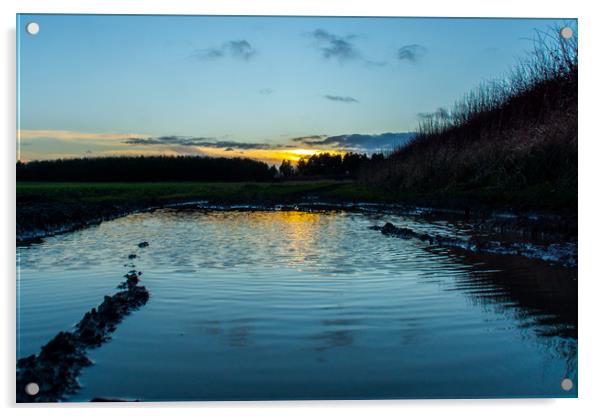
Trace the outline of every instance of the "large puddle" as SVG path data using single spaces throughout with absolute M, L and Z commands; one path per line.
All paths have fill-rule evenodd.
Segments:
M 18 358 L 35 353 L 59 331 L 68 330 L 122 281 L 126 263 L 134 263 L 151 295 L 150 302 L 122 321 L 109 342 L 89 352 L 94 364 L 84 369 L 79 379 L 83 387 L 67 400 L 86 401 L 98 396 L 150 400 L 323 399 L 471 397 L 575 397 L 577 393 L 577 271 L 515 256 L 478 255 L 431 246 L 426 242 L 388 237 L 368 228 L 389 221 L 397 225 L 440 234 L 462 232 L 444 222 L 427 223 L 411 217 L 339 212 L 212 212 L 161 210 L 151 213 L 134 214 L 79 231 L 47 238 L 43 243 L 17 249 L 18 279 Z M 564 377 L 573 379 L 574 389 L 566 393 L 559 386 Z M 149 247 L 137 248 L 139 241 L 149 241 Z

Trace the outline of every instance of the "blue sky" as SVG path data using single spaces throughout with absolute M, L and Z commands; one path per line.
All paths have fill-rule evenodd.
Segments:
M 24 160 L 116 154 L 187 154 L 249 156 L 276 163 L 287 151 L 296 150 L 296 155 L 318 149 L 374 151 L 403 140 L 418 125 L 418 114 L 449 106 L 481 81 L 501 77 L 519 57 L 525 56 L 532 49 L 535 31 L 565 24 L 565 20 L 521 19 L 338 18 L 294 17 L 115 16 L 85 15 L 22 15 L 18 17 L 19 112 L 20 159 Z M 25 33 L 25 25 L 32 20 L 40 24 L 40 33 L 34 37 Z

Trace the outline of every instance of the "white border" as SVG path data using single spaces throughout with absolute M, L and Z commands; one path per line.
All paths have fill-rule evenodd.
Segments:
M 340 0 L 220 0 L 212 1 L 106 0 L 82 1 L 4 0 L 0 2 L 2 26 L 2 70 L 3 97 L 0 102 L 3 131 L 1 161 L 3 199 L 0 208 L 0 242 L 4 270 L 2 274 L 4 333 L 1 344 L 2 372 L 0 379 L 1 402 L 11 414 L 22 408 L 29 414 L 35 407 L 14 406 L 15 322 L 15 254 L 14 233 L 15 203 L 14 191 L 15 133 L 15 13 L 197 14 L 280 15 L 399 16 L 534 17 L 579 17 L 580 60 L 581 68 L 579 79 L 579 178 L 580 188 L 579 221 L 580 225 L 579 292 L 579 399 L 549 400 L 481 400 L 306 402 L 265 402 L 144 404 L 71 404 L 36 406 L 39 410 L 50 413 L 81 414 L 84 410 L 94 414 L 106 414 L 108 410 L 116 415 L 135 413 L 149 415 L 169 413 L 221 415 L 225 414 L 266 415 L 276 414 L 363 415 L 368 412 L 397 415 L 403 412 L 423 412 L 427 414 L 466 415 L 502 415 L 526 413 L 552 415 L 587 414 L 601 408 L 600 338 L 599 307 L 602 285 L 602 270 L 597 260 L 600 243 L 600 191 L 602 144 L 597 112 L 602 94 L 599 83 L 602 16 L 596 11 L 595 2 L 502 0 L 495 2 L 467 0 L 426 0 L 410 2 L 376 0 L 364 1 Z
M 425 0 L 418 2 L 397 2 L 382 0 L 372 0 L 368 2 L 335 0 L 257 0 L 253 1 L 243 0 L 200 1 L 190 2 L 179 0 L 172 1 L 148 0 L 113 0 L 77 2 L 66 0 L 56 0 L 51 3 L 46 1 L 21 0 L 18 8 L 21 13 L 104 13 L 127 14 L 222 14 L 249 15 L 322 15 L 345 16 L 398 16 L 489 17 L 547 17 L 554 18 L 575 17 L 582 7 L 578 3 L 567 5 L 566 1 L 551 0 L 539 3 L 516 0 L 507 0 L 484 6 L 483 2 L 473 0 L 457 1 Z

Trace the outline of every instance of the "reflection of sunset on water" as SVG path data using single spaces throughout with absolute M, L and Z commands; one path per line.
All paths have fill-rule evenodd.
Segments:
M 301 270 L 304 265 L 314 263 L 320 255 L 319 242 L 320 230 L 328 227 L 328 224 L 336 219 L 334 215 L 329 215 L 322 213 L 316 213 L 296 211 L 278 211 L 274 212 L 252 213 L 253 223 L 252 227 L 260 232 L 264 232 L 267 227 L 271 235 L 280 235 L 280 244 L 272 248 L 272 255 L 281 259 L 286 259 L 288 266 Z
M 302 268 L 304 261 L 316 258 L 319 254 L 315 240 L 319 235 L 317 228 L 323 223 L 328 221 L 328 216 L 322 216 L 318 214 L 295 211 L 286 211 L 278 213 L 277 220 L 282 221 L 282 228 L 285 230 L 283 242 L 286 250 L 292 255 L 290 265 L 297 268 Z M 265 219 L 270 221 L 269 216 Z

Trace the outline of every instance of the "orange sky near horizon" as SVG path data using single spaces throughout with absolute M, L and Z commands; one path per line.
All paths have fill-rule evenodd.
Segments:
M 160 146 L 154 147 L 125 145 L 116 139 L 122 140 L 124 136 L 118 136 L 114 139 L 108 135 L 99 139 L 93 137 L 77 140 L 65 134 L 61 137 L 54 137 L 52 146 L 48 145 L 49 149 L 42 148 L 38 151 L 31 151 L 30 146 L 37 139 L 30 134 L 24 134 L 19 137 L 17 149 L 17 161 L 26 162 L 37 160 L 46 160 L 91 157 L 128 156 L 155 156 L 159 155 L 174 156 L 182 156 L 233 157 L 249 158 L 267 163 L 271 165 L 280 165 L 284 159 L 296 163 L 302 158 L 317 154 L 327 153 L 334 154 L 344 154 L 345 150 L 295 147 L 280 147 L 272 149 L 231 149 L 197 146 Z M 94 152 L 86 149 L 86 147 L 95 148 Z

